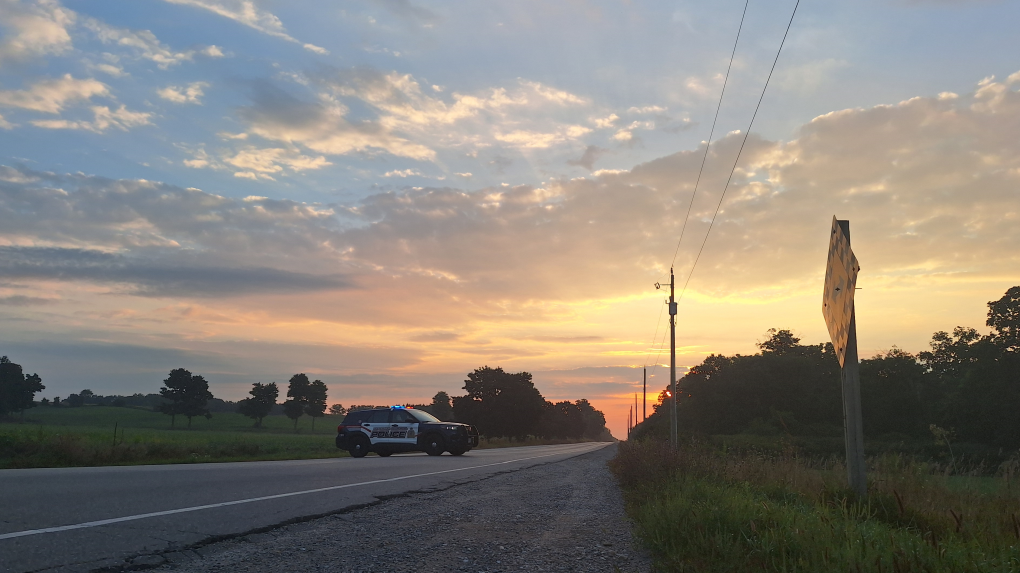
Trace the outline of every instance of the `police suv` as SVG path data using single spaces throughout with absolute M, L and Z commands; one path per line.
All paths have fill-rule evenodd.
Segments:
M 446 451 L 455 456 L 461 455 L 479 444 L 479 435 L 474 426 L 442 421 L 424 411 L 402 406 L 394 406 L 387 408 L 355 411 L 348 413 L 337 429 L 336 446 L 349 451 L 352 457 L 361 458 L 371 451 L 385 457 L 397 452 L 423 451 L 432 456 L 437 456 Z

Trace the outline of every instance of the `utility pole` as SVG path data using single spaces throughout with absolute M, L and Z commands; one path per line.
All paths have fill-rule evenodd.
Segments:
M 670 295 L 669 299 L 670 329 L 671 346 L 670 357 L 670 376 L 671 410 L 671 443 L 674 448 L 678 446 L 677 426 L 677 398 L 676 375 L 676 349 L 675 332 L 677 309 L 677 304 L 674 297 L 675 291 L 675 286 L 674 271 L 671 266 L 670 275 Z M 656 289 L 660 289 L 663 285 L 655 283 Z
M 671 443 L 675 449 L 678 445 L 678 440 L 677 431 L 678 427 L 677 410 L 676 362 L 676 347 L 675 332 L 677 309 L 677 304 L 674 298 L 674 293 L 675 283 L 673 269 L 671 266 L 670 279 L 670 296 L 669 303 L 671 348 L 670 357 L 670 374 L 672 398 L 671 403 Z
M 642 421 L 645 421 L 647 418 L 647 368 L 643 368 L 643 375 L 642 412 L 643 416 Z

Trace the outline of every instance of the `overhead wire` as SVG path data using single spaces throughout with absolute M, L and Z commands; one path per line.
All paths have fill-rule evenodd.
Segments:
M 745 0 L 745 2 L 725 76 L 717 106 L 699 171 L 691 198 L 671 264 L 671 268 L 675 261 L 684 236 L 686 227 L 700 183 L 710 148 L 724 96 L 739 40 L 750 0 Z M 660 311 L 652 341 L 654 345 L 657 336 L 659 327 L 662 321 L 662 307 Z M 659 347 L 655 362 L 653 364 L 653 374 L 658 365 L 658 359 L 662 352 L 665 336 L 663 334 L 663 340 Z M 646 356 L 643 368 L 648 366 L 649 352 Z
M 745 4 L 740 21 L 721 91 L 710 132 L 694 188 L 675 251 L 670 266 L 672 267 L 675 262 L 677 256 L 684 236 L 686 227 L 700 183 L 707 159 L 717 123 L 728 81 L 746 14 L 749 3 L 749 0 L 745 0 Z
M 800 2 L 797 0 L 775 58 L 747 129 L 744 134 L 739 150 L 732 166 L 707 232 L 682 289 L 678 301 L 682 299 L 688 285 L 701 256 L 717 217 L 729 186 L 754 122 L 775 69 L 783 47 L 787 38 Z

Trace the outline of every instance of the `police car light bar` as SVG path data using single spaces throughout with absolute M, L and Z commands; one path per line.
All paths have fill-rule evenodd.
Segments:
M 395 405 L 390 407 L 393 409 L 405 409 L 405 406 Z

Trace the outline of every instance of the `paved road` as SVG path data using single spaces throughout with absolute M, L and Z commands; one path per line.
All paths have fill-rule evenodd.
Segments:
M 144 554 L 171 551 L 211 539 L 228 537 L 318 515 L 328 514 L 414 491 L 430 491 L 544 463 L 561 460 L 606 446 L 603 443 L 476 450 L 462 456 L 429 457 L 422 454 L 317 460 L 181 465 L 11 470 L 0 470 L 0 572 L 48 571 L 83 571 L 145 562 Z

